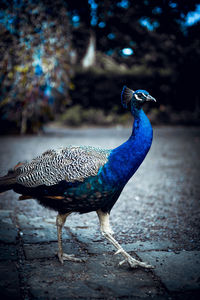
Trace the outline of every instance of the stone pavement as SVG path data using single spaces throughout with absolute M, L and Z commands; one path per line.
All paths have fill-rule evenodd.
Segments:
M 55 220 L 38 217 L 34 218 L 29 218 L 24 215 L 14 215 L 13 210 L 0 210 L 0 281 L 1 299 L 118 299 L 189 299 L 196 299 L 200 293 L 200 251 L 178 251 L 177 246 L 166 240 L 158 242 L 139 242 L 123 245 L 133 256 L 148 262 L 155 266 L 155 270 L 131 269 L 125 264 L 119 268 L 118 263 L 121 259 L 120 255 L 113 255 L 114 251 L 113 247 L 107 243 L 99 233 L 98 227 L 81 226 L 63 227 L 63 246 L 66 253 L 73 253 L 78 257 L 86 258 L 86 263 L 78 263 L 66 262 L 62 266 L 56 257 L 57 243 Z
M 86 259 L 86 263 L 76 263 L 66 262 L 62 266 L 56 257 L 57 247 L 57 239 L 55 221 L 56 213 L 40 206 L 35 200 L 17 201 L 18 195 L 11 191 L 0 194 L 0 293 L 1 299 L 20 299 L 24 300 L 41 299 L 121 299 L 196 300 L 200 294 L 200 207 L 199 203 L 200 187 L 199 183 L 200 165 L 199 155 L 200 151 L 200 128 L 174 127 L 161 127 L 154 129 L 154 139 L 151 149 L 144 162 L 136 173 L 126 186 L 111 212 L 111 224 L 116 238 L 133 257 L 146 261 L 155 266 L 155 270 L 131 269 L 125 264 L 119 268 L 118 262 L 122 259 L 120 255 L 113 255 L 114 251 L 113 247 L 104 240 L 99 231 L 98 219 L 95 212 L 81 215 L 70 215 L 66 222 L 63 232 L 64 251 Z M 0 137 L 0 176 L 5 174 L 7 170 L 21 160 L 30 159 L 49 149 L 69 145 L 88 145 L 111 149 L 123 143 L 129 136 L 131 129 L 121 128 L 97 128 L 95 129 L 74 130 L 68 129 L 49 131 L 47 135 L 37 136 L 8 136 Z

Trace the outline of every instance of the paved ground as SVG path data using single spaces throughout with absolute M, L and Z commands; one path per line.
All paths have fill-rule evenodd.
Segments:
M 10 191 L 0 195 L 0 287 L 2 299 L 142 299 L 189 299 L 196 299 L 200 293 L 200 209 L 199 201 L 200 189 L 199 180 L 200 162 L 199 158 L 200 148 L 200 132 L 199 128 L 166 127 L 154 129 L 154 141 L 150 153 L 134 177 L 130 180 L 112 211 L 111 216 L 111 223 L 115 232 L 115 236 L 124 247 L 128 251 L 135 257 L 148 262 L 155 266 L 154 270 L 150 271 L 140 269 L 130 270 L 127 264 L 119 267 L 118 263 L 121 259 L 120 255 L 113 256 L 114 249 L 100 235 L 96 213 L 70 216 L 63 231 L 64 246 L 65 252 L 73 253 L 86 259 L 86 263 L 72 263 L 66 262 L 62 267 L 55 255 L 57 250 L 55 218 L 56 213 L 39 206 L 35 200 L 17 201 L 18 196 Z M 20 160 L 29 159 L 52 147 L 56 148 L 70 144 L 77 145 L 81 144 L 92 145 L 108 148 L 112 148 L 123 142 L 129 135 L 130 129 L 114 128 L 116 129 L 50 130 L 43 136 L 32 136 L 20 137 L 16 136 L 0 138 L 1 175 Z

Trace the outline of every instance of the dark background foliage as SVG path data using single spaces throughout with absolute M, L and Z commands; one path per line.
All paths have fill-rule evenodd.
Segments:
M 175 0 L 140 0 L 100 1 L 96 0 L 70 1 L 65 0 L 47 1 L 28 0 L 30 1 L 3 1 L 0 12 L 1 57 L 0 61 L 1 69 L 0 86 L 1 90 L 0 101 L 1 125 L 1 132 L 5 132 L 5 128 L 23 132 L 37 132 L 43 123 L 49 120 L 58 119 L 70 125 L 81 125 L 83 121 L 95 124 L 95 120 L 89 116 L 99 111 L 99 124 L 113 124 L 127 119 L 122 117 L 123 112 L 120 103 L 120 93 L 124 83 L 133 89 L 147 89 L 158 101 L 157 105 L 148 113 L 154 123 L 199 124 L 199 96 L 198 87 L 200 63 L 200 56 L 199 21 L 188 24 L 189 14 L 199 8 L 199 1 Z M 95 57 L 88 67 L 84 67 L 83 59 L 93 38 L 93 50 Z

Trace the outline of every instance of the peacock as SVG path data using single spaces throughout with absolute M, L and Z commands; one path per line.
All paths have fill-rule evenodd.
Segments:
M 133 91 L 124 85 L 121 95 L 122 104 L 124 108 L 129 108 L 134 118 L 133 128 L 131 136 L 126 142 L 114 149 L 110 150 L 102 149 L 89 146 L 70 146 L 57 150 L 49 150 L 28 162 L 20 162 L 4 176 L 0 178 L 0 193 L 11 189 L 20 194 L 19 200 L 31 199 L 35 199 L 43 206 L 56 210 L 58 213 L 56 220 L 58 241 L 58 256 L 59 260 L 62 264 L 66 260 L 77 262 L 82 262 L 83 260 L 72 255 L 63 252 L 62 243 L 62 229 L 67 217 L 72 213 L 77 212 L 81 214 L 96 211 L 99 219 L 101 232 L 106 239 L 113 244 L 117 250 L 115 254 L 120 254 L 125 258 L 118 264 L 121 265 L 127 261 L 131 268 L 139 267 L 152 268 L 149 264 L 135 259 L 126 252 L 113 236 L 113 232 L 110 225 L 109 220 L 110 213 L 112 208 L 119 197 L 124 187 L 142 163 L 150 148 L 152 143 L 153 133 L 151 125 L 149 120 L 142 109 L 144 103 L 148 101 L 157 101 L 146 90 L 139 90 Z

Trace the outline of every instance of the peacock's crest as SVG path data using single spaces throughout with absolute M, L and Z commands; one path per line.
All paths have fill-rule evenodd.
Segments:
M 126 86 L 124 86 L 121 94 L 121 101 L 124 108 L 127 108 L 128 103 L 130 102 L 133 96 L 134 91 L 130 89 Z

